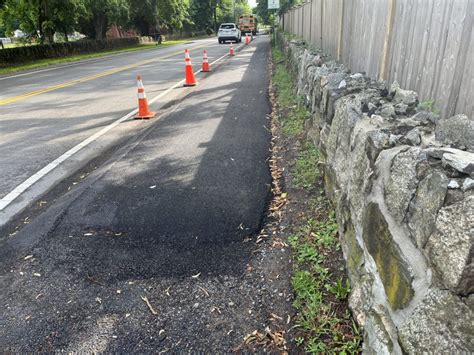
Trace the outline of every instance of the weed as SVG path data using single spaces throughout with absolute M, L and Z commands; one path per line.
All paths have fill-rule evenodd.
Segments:
M 326 285 L 327 290 L 334 294 L 338 299 L 342 300 L 346 299 L 350 292 L 350 286 L 348 281 L 346 278 L 345 286 L 342 278 L 339 278 L 335 284 L 330 285 Z
M 434 107 L 434 100 L 425 100 L 427 101 L 423 101 L 418 104 L 418 109 L 432 112 L 435 114 L 439 115 L 441 111 L 438 109 Z
M 289 137 L 298 136 L 302 134 L 304 130 L 304 123 L 310 116 L 308 112 L 301 103 L 301 98 L 296 97 L 294 93 L 294 86 L 290 75 L 285 65 L 281 63 L 284 59 L 283 53 L 279 49 L 275 48 L 272 52 L 275 65 L 274 81 L 278 92 L 278 102 L 280 107 L 284 109 L 285 114 L 279 117 L 282 127 L 282 132 L 284 135 Z
M 318 167 L 320 156 L 319 152 L 315 146 L 311 143 L 307 142 L 302 149 L 300 157 L 296 162 L 295 173 L 295 186 L 310 189 L 314 187 L 316 180 L 319 175 L 319 171 Z

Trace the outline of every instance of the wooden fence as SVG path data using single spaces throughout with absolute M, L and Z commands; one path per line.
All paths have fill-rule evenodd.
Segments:
M 310 43 L 328 53 L 336 60 L 345 64 L 354 72 L 366 72 L 369 76 L 391 83 L 398 80 L 400 87 L 417 91 L 421 101 L 434 100 L 436 108 L 440 109 L 443 116 L 449 116 L 458 113 L 464 113 L 472 117 L 474 112 L 474 0 L 311 0 L 289 10 L 280 17 L 280 25 L 286 31 L 301 37 Z

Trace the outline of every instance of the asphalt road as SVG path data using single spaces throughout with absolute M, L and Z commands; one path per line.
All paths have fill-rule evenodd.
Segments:
M 207 48 L 211 62 L 229 51 L 229 45 L 217 45 L 217 39 L 213 39 L 199 40 L 175 46 L 128 53 L 82 63 L 74 63 L 52 69 L 43 69 L 27 74 L 20 74 L 0 78 L 0 199 L 4 198 L 19 185 L 74 146 L 137 107 L 135 75 L 142 74 L 149 99 L 153 98 L 184 78 L 184 48 L 190 48 L 195 71 L 199 69 L 202 56 L 202 49 Z M 86 149 L 49 174 L 18 198 L 8 207 L 12 212 L 4 211 L 0 202 L 0 225 L 56 183 L 81 166 L 112 143 L 129 133 L 134 134 L 148 123 L 128 121 L 120 125 L 119 129 L 110 133 L 99 141 L 90 149 Z M 182 95 L 182 90 L 173 90 L 152 106 L 157 110 L 164 105 Z
M 245 239 L 259 232 L 269 196 L 271 180 L 267 162 L 270 146 L 268 89 L 269 41 L 267 37 L 260 37 L 234 57 L 226 60 L 212 73 L 200 78 L 200 85 L 183 93 L 186 97 L 170 103 L 163 109 L 161 119 L 146 121 L 146 126 L 107 148 L 88 165 L 61 183 L 43 198 L 49 202 L 39 210 L 25 210 L 19 225 L 11 223 L 0 230 L 0 344 L 4 351 L 24 352 L 29 351 L 137 352 L 186 351 L 229 352 L 242 341 L 243 337 L 266 322 L 265 299 L 257 293 L 258 284 L 247 276 L 253 248 Z M 40 95 L 2 107 L 2 125 L 11 124 L 18 127 L 9 129 L 5 138 L 16 148 L 2 146 L 1 165 L 8 164 L 8 178 L 20 180 L 50 159 L 103 125 L 128 111 L 135 103 L 132 70 Z M 150 64 L 139 69 L 152 92 L 163 90 L 172 80 L 181 79 L 182 59 L 180 55 L 159 63 Z M 115 65 L 133 61 L 135 56 L 157 56 L 159 51 L 110 59 Z M 114 65 L 108 61 L 93 63 L 89 73 L 101 72 Z M 229 48 L 216 45 L 207 48 L 214 58 Z M 30 118 L 11 119 L 16 109 Z M 20 142 L 30 140 L 31 146 L 25 151 Z M 3 193 L 12 187 L 8 182 L 2 182 Z M 64 70 L 68 73 L 81 69 L 74 67 Z

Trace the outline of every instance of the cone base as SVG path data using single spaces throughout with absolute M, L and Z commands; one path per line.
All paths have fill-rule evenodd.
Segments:
M 149 112 L 148 114 L 144 115 L 142 115 L 138 114 L 133 117 L 136 119 L 146 119 L 153 118 L 156 114 L 156 112 Z
M 196 83 L 186 83 L 182 86 L 187 87 L 192 87 L 197 85 L 197 81 Z

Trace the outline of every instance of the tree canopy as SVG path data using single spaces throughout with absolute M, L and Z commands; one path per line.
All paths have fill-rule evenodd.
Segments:
M 291 7 L 303 1 L 299 0 L 280 0 L 280 8 L 278 11 L 274 10 L 268 10 L 268 0 L 257 0 L 257 5 L 254 10 L 260 21 L 265 24 L 271 24 L 272 19 L 278 14 L 281 14 Z
M 60 34 L 68 41 L 68 34 L 77 31 L 93 39 L 101 39 L 105 38 L 107 31 L 113 24 L 125 30 L 133 29 L 142 35 L 151 35 L 159 31 L 175 32 L 186 31 L 216 30 L 221 22 L 236 22 L 239 16 L 253 13 L 247 0 L 0 0 L 0 32 L 9 35 L 18 29 L 24 32 L 29 38 L 38 40 L 42 43 L 54 41 L 54 34 Z

